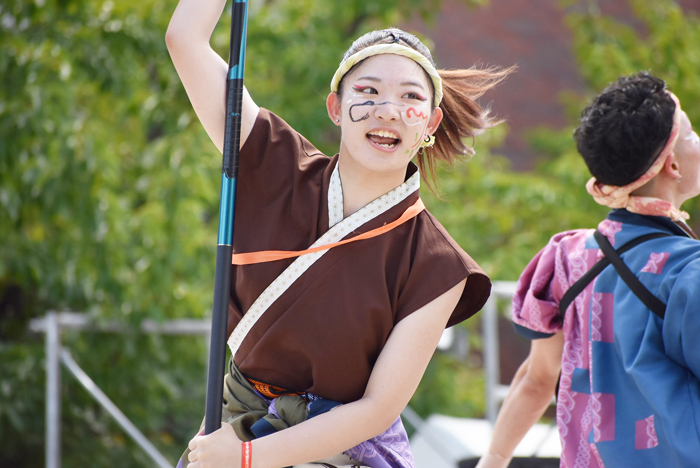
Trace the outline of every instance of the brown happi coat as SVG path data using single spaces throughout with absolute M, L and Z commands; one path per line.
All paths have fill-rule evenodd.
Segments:
M 306 391 L 331 400 L 346 402 L 357 400 L 363 395 L 373 366 L 394 326 L 401 320 L 469 277 L 464 292 L 447 325 L 453 325 L 470 317 L 482 307 L 490 293 L 490 281 L 481 269 L 459 246 L 431 214 L 424 210 L 415 218 L 380 236 L 331 249 L 315 263 L 277 300 L 254 326 L 235 355 L 235 362 L 245 376 L 291 390 Z M 277 116 L 261 108 L 254 127 L 241 150 L 235 223 L 234 251 L 238 253 L 272 250 L 304 250 L 329 229 L 328 192 L 330 177 L 339 157 L 326 157 Z M 262 292 L 294 259 L 232 267 L 232 288 L 229 315 L 229 332 Z M 419 197 L 417 191 L 391 209 L 357 229 L 349 237 L 365 232 L 397 219 Z M 407 178 L 418 169 L 410 163 Z

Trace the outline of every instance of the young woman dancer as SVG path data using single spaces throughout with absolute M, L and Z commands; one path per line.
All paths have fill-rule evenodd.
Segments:
M 423 207 L 419 197 L 419 170 L 411 161 L 415 156 L 419 169 L 432 169 L 438 160 L 449 161 L 472 151 L 463 141 L 499 122 L 473 101 L 508 75 L 508 70 L 436 70 L 429 51 L 416 37 L 396 29 L 367 33 L 350 47 L 332 81 L 326 104 L 330 119 L 342 129 L 339 154 L 329 159 L 274 114 L 258 107 L 244 90 L 230 313 L 229 344 L 233 353 L 225 383 L 222 428 L 210 435 L 194 437 L 180 463 L 184 467 L 276 467 L 299 466 L 321 460 L 330 465 L 355 465 L 377 467 L 413 467 L 413 460 L 399 415 L 414 392 L 444 330 L 478 312 L 490 293 L 490 279 Z M 200 121 L 220 151 L 223 145 L 227 65 L 208 44 L 226 0 L 180 0 L 165 37 L 171 57 Z M 271 250 L 298 251 L 355 237 L 364 233 L 375 236 L 286 260 L 261 261 L 258 252 Z

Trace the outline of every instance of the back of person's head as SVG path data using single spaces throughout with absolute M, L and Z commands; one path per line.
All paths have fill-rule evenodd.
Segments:
M 645 72 L 641 72 L 627 77 L 622 77 L 610 85 L 595 99 L 593 103 L 582 111 L 580 123 L 574 133 L 576 144 L 592 175 L 601 183 L 606 185 L 623 186 L 635 181 L 651 167 L 668 140 L 672 129 L 675 103 L 666 90 L 665 82 Z

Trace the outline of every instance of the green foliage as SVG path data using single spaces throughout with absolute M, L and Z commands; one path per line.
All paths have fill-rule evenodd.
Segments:
M 494 280 L 516 280 L 526 264 L 554 233 L 565 230 L 591 226 L 604 217 L 607 210 L 595 204 L 585 190 L 585 167 L 577 154 L 565 153 L 553 161 L 541 165 L 536 172 L 526 173 L 512 172 L 506 159 L 491 153 L 489 148 L 495 146 L 505 134 L 506 128 L 496 128 L 478 138 L 476 145 L 476 155 L 468 162 L 440 172 L 440 195 L 443 201 L 424 193 L 423 197 L 430 210 L 443 224 L 455 239 L 474 257 Z
M 422 381 L 411 402 L 411 408 L 424 417 L 435 413 L 446 414 L 458 417 L 473 417 L 483 414 L 485 404 L 484 381 L 483 372 L 475 366 L 465 366 L 465 363 L 445 354 L 437 353 L 430 362 Z
M 646 70 L 666 81 L 668 86 L 678 97 L 691 122 L 700 123 L 700 109 L 693 105 L 700 97 L 700 86 L 696 77 L 700 74 L 700 19 L 695 15 L 686 14 L 678 3 L 672 0 L 662 0 L 651 2 L 640 0 L 629 0 L 635 15 L 644 24 L 644 30 L 638 31 L 611 18 L 600 16 L 594 9 L 587 14 L 571 14 L 567 20 L 574 34 L 574 46 L 581 72 L 589 83 L 593 92 L 597 93 L 620 76 Z M 682 208 L 691 213 L 691 225 L 699 228 L 700 200 L 696 198 L 687 202 Z M 579 109 L 584 108 L 581 102 Z
M 46 307 L 95 311 L 103 316 L 164 318 L 204 313 L 205 281 L 190 282 L 190 277 L 205 276 L 211 272 L 210 250 L 206 228 L 212 229 L 209 219 L 215 211 L 216 193 L 207 174 L 217 163 L 200 155 L 205 142 L 201 131 L 186 132 L 193 119 L 180 85 L 167 62 L 161 33 L 166 23 L 163 2 L 132 9 L 110 3 L 55 2 L 38 6 L 16 1 L 2 12 L 16 18 L 15 30 L 3 30 L 3 53 L 0 64 L 4 79 L 0 130 L 5 137 L 0 148 L 0 197 L 3 216 L 0 276 L 28 286 Z
M 53 309 L 85 312 L 98 321 L 114 320 L 134 328 L 144 319 L 203 318 L 210 314 L 221 158 L 198 123 L 166 52 L 163 36 L 177 0 L 33 0 L 7 0 L 0 7 L 0 200 L 0 383 L 0 466 L 31 467 L 43 465 L 44 401 L 44 362 L 42 337 L 26 332 L 28 320 Z M 271 0 L 251 3 L 246 82 L 258 103 L 275 110 L 331 154 L 338 146 L 324 107 L 329 78 L 354 37 L 375 27 L 384 27 L 416 13 L 427 18 L 439 10 L 440 0 L 389 1 Z M 134 332 L 127 335 L 80 333 L 64 335 L 63 341 L 81 367 L 165 455 L 175 461 L 200 423 L 204 406 L 205 344 L 200 339 L 148 336 Z M 62 466 L 152 466 L 144 454 L 67 373 L 63 372 Z M 212 39 L 216 49 L 226 58 L 230 15 L 228 8 Z
M 570 15 L 567 20 L 574 34 L 574 45 L 581 72 L 590 84 L 592 89 L 597 92 L 621 75 L 626 75 L 642 70 L 647 70 L 668 82 L 669 86 L 679 97 L 682 102 L 695 103 L 700 96 L 700 87 L 695 83 L 700 66 L 700 51 L 697 46 L 700 40 L 700 21 L 696 15 L 686 15 L 676 1 L 666 0 L 651 2 L 640 0 L 629 1 L 635 14 L 645 26 L 645 30 L 639 32 L 634 29 L 611 18 L 601 16 L 595 13 Z M 686 105 L 686 110 L 692 122 L 700 119 L 700 110 Z
M 137 323 L 146 318 L 204 317 L 211 293 L 207 278 L 213 276 L 212 216 L 216 213 L 217 192 L 210 179 L 217 166 L 215 159 L 200 154 L 208 139 L 197 126 L 179 81 L 166 59 L 163 34 L 172 5 L 167 2 L 85 2 L 51 1 L 33 3 L 15 1 L 2 4 L 0 72 L 4 77 L 0 95 L 0 235 L 0 282 L 4 305 L 11 303 L 16 325 L 5 331 L 0 356 L 3 396 L 0 400 L 0 465 L 41 466 L 43 457 L 44 370 L 42 341 L 20 332 L 28 319 L 49 309 L 86 311 L 97 319 Z M 203 388 L 191 376 L 202 382 L 204 343 L 190 339 L 167 339 L 83 334 L 63 338 L 78 362 L 155 444 L 174 461 L 202 415 Z M 63 373 L 63 466 L 97 466 L 102 465 L 145 466 L 150 463 L 71 377 Z

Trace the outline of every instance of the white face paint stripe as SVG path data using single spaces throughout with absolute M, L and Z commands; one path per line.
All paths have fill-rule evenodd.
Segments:
M 350 99 L 345 103 L 350 104 L 352 103 L 354 99 L 358 99 L 363 97 L 358 93 L 353 91 L 349 91 Z
M 700 138 L 697 134 L 697 133 L 693 131 L 693 132 L 682 140 L 686 141 L 690 141 L 693 143 L 691 144 L 699 145 L 700 143 Z
M 402 110 L 401 115 L 401 116 L 404 122 L 407 126 L 411 126 L 420 125 L 422 122 L 419 120 L 414 123 L 409 123 L 407 115 L 408 111 L 404 112 Z

